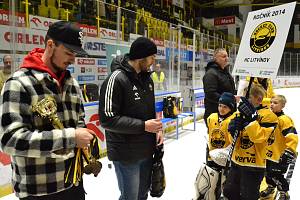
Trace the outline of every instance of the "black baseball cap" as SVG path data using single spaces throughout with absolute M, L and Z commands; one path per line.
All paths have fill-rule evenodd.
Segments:
M 83 40 L 83 33 L 81 29 L 74 23 L 66 21 L 59 21 L 50 25 L 48 30 L 47 32 L 47 36 L 59 43 L 61 44 L 68 49 L 75 53 L 83 56 L 87 56 L 89 54 L 82 48 Z

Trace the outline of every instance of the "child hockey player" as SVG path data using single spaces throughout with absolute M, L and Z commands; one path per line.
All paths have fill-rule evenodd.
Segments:
M 266 166 L 266 153 L 267 141 L 269 137 L 274 130 L 277 124 L 277 116 L 266 107 L 261 105 L 265 92 L 262 86 L 257 85 L 253 85 L 250 91 L 249 100 L 244 97 L 241 98 L 238 109 L 240 115 L 235 117 L 229 124 L 229 129 L 230 133 L 235 134 L 236 130 L 240 132 L 235 145 L 232 158 L 231 167 L 224 186 L 224 196 L 231 200 L 255 200 L 259 198 L 259 187 L 264 175 L 264 173 Z
M 230 134 L 228 131 L 228 125 L 231 119 L 231 115 L 236 111 L 236 103 L 235 98 L 233 94 L 228 92 L 224 92 L 220 97 L 219 100 L 218 109 L 218 113 L 213 113 L 208 117 L 207 122 L 208 129 L 209 139 L 208 145 L 209 151 L 219 148 L 224 148 L 231 144 L 232 139 Z M 219 172 L 221 172 L 224 167 L 217 164 L 209 157 L 208 158 L 207 165 L 215 170 Z M 219 178 L 218 184 L 215 191 L 216 195 L 216 199 L 218 199 L 221 193 L 221 181 Z
M 278 125 L 274 132 L 268 140 L 267 154 L 267 170 L 266 181 L 268 186 L 265 190 L 260 193 L 261 199 L 266 199 L 273 196 L 275 188 L 277 187 L 279 194 L 279 200 L 288 200 L 289 198 L 288 191 L 290 186 L 284 176 L 290 163 L 296 158 L 296 150 L 298 142 L 298 138 L 296 130 L 293 122 L 291 118 L 284 114 L 282 110 L 285 106 L 286 102 L 286 98 L 282 95 L 276 95 L 271 98 L 271 109 L 278 117 Z

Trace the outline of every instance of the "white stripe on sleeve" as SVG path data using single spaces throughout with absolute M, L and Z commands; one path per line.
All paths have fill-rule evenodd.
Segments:
M 105 104 L 104 111 L 106 115 L 106 116 L 111 117 L 115 116 L 114 115 L 112 111 L 112 100 L 113 88 L 116 76 L 122 71 L 116 70 L 118 71 L 113 72 L 113 73 L 109 79 L 106 90 L 105 97 L 105 102 L 104 102 Z

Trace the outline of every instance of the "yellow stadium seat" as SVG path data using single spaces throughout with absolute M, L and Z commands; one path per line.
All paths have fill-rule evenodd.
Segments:
M 51 6 L 56 7 L 56 1 L 58 0 L 47 0 L 48 4 L 49 5 L 46 5 L 46 0 L 41 0 L 41 5 L 48 6 Z
M 58 0 L 48 0 L 48 6 L 51 7 L 56 7 L 56 1 Z
M 157 20 L 157 26 L 161 27 L 162 26 L 162 22 L 159 20 Z
M 44 5 L 39 5 L 38 8 L 38 12 L 39 16 L 48 17 L 49 17 L 49 11 L 48 7 L 47 7 Z
M 56 7 L 50 6 L 49 5 L 50 17 L 50 18 L 54 19 L 58 19 L 59 15 L 58 9 Z
M 154 18 L 151 18 L 151 25 L 156 27 L 157 25 L 156 21 L 158 21 Z
M 59 14 L 59 19 L 62 20 L 66 20 L 67 19 L 67 15 L 65 11 L 67 10 L 63 8 L 59 8 L 58 10 Z

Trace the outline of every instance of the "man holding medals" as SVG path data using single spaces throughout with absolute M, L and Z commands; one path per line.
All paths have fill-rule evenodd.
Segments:
M 22 66 L 5 82 L 0 99 L 0 150 L 10 155 L 12 159 L 12 167 L 13 171 L 12 178 L 15 193 L 19 198 L 28 200 L 51 199 L 60 200 L 64 199 L 81 200 L 86 198 L 82 182 L 83 169 L 79 167 L 82 162 L 81 155 L 84 152 L 82 148 L 87 148 L 94 137 L 94 132 L 85 128 L 83 107 L 79 85 L 67 69 L 68 65 L 74 63 L 76 55 L 88 55 L 82 48 L 83 34 L 79 28 L 71 22 L 59 21 L 50 26 L 45 39 L 45 49 L 35 48 L 25 57 Z

